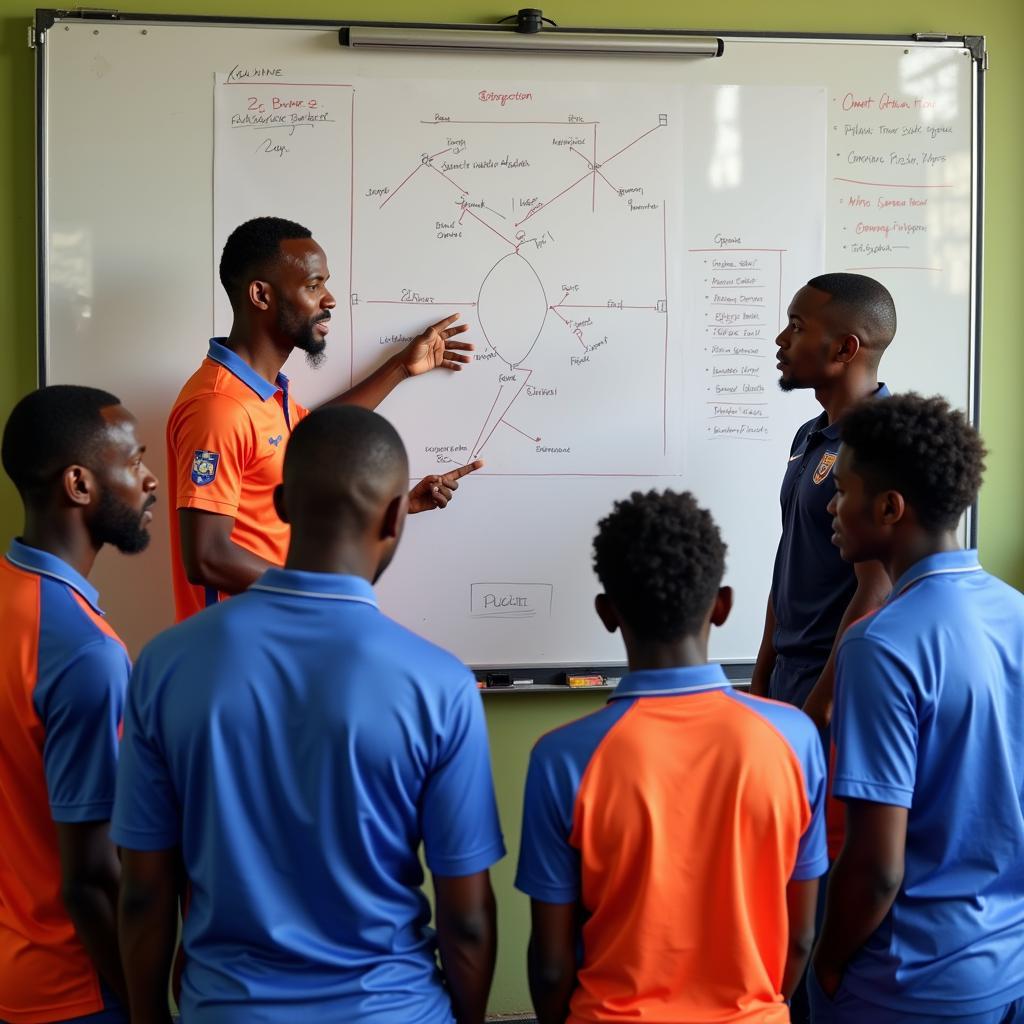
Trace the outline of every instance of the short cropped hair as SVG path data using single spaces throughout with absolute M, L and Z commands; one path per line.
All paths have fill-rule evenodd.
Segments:
M 315 410 L 302 420 L 294 430 L 285 453 L 283 476 L 286 495 L 294 495 L 299 507 L 316 514 L 318 518 L 361 520 L 367 511 L 367 498 L 392 489 L 397 483 L 407 487 L 408 473 L 407 453 L 400 436 L 391 423 L 378 413 L 353 405 L 328 405 Z
M 830 305 L 837 305 L 852 313 L 861 324 L 864 335 L 860 341 L 879 358 L 897 331 L 897 319 L 895 305 L 891 293 L 878 281 L 865 275 L 846 273 L 832 273 L 818 276 L 807 282 L 808 286 L 832 296 Z
M 953 409 L 941 396 L 923 397 L 915 393 L 906 393 L 885 399 L 868 400 L 848 412 L 840 422 L 841 441 L 852 450 L 852 466 L 873 494 L 886 490 L 898 491 L 913 509 L 920 523 L 928 530 L 955 529 L 963 512 L 974 503 L 982 481 L 986 449 L 977 431 L 960 410 Z
M 95 388 L 73 385 L 51 385 L 30 393 L 16 404 L 5 425 L 2 441 L 2 463 L 4 469 L 24 499 L 49 485 L 67 466 L 79 464 L 95 470 L 107 425 L 101 414 L 102 409 L 120 404 L 120 400 L 109 392 Z
M 311 231 L 298 223 L 278 217 L 260 217 L 248 221 L 233 230 L 225 243 L 219 266 L 219 274 L 222 285 L 229 296 L 233 298 L 238 291 L 278 261 L 281 255 L 280 246 L 283 241 L 293 239 L 307 239 L 312 237 Z
M 658 641 L 674 641 L 698 632 L 715 598 L 723 577 L 727 548 L 710 513 L 700 507 L 691 492 L 633 492 L 627 500 L 616 502 L 611 513 L 599 523 L 593 546 L 595 571 L 606 593 L 626 623 L 640 638 Z

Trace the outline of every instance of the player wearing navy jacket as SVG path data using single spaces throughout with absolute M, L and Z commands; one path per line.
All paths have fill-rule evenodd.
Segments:
M 835 643 L 849 623 L 882 604 L 890 585 L 881 567 L 870 562 L 854 566 L 844 563 L 831 543 L 830 517 L 826 510 L 831 494 L 831 473 L 837 457 L 840 423 L 847 410 L 867 396 L 886 397 L 886 385 L 878 383 L 878 363 L 896 331 L 896 312 L 891 295 L 877 280 L 859 274 L 835 273 L 814 278 L 796 293 L 787 311 L 788 323 L 777 339 L 781 390 L 812 389 L 824 412 L 801 427 L 794 438 L 781 489 L 782 532 L 775 562 L 763 637 L 752 677 L 751 692 L 802 706 L 822 730 L 827 726 L 831 713 Z
M 880 560 L 893 581 L 892 595 L 881 609 L 849 628 L 838 650 L 833 735 L 836 752 L 832 794 L 846 804 L 846 840 L 832 871 L 823 930 L 808 982 L 815 1024 L 957 1021 L 963 1024 L 995 1024 L 1024 1019 L 1024 803 L 1024 596 L 981 569 L 974 550 L 961 550 L 956 525 L 975 499 L 982 477 L 984 448 L 974 428 L 942 399 L 905 395 L 858 407 L 843 420 L 833 502 L 834 542 L 848 561 Z

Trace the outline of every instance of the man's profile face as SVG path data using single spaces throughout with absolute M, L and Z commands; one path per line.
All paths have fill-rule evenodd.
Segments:
M 814 388 L 827 381 L 831 375 L 828 370 L 835 365 L 830 358 L 830 348 L 835 336 L 824 309 L 831 302 L 831 295 L 806 285 L 796 293 L 787 311 L 788 322 L 776 339 L 778 350 L 779 387 L 784 391 L 806 388 Z
M 94 471 L 99 487 L 97 503 L 88 520 L 88 526 L 94 543 L 112 545 L 124 553 L 136 553 L 145 549 L 150 539 L 148 527 L 152 519 L 151 507 L 156 500 L 157 479 L 143 461 L 144 448 L 137 438 L 137 424 L 133 416 L 121 405 L 111 405 L 100 412 L 107 424 L 104 442 Z
M 849 445 L 842 445 L 832 474 L 836 490 L 828 506 L 828 511 L 833 517 L 832 543 L 838 547 L 842 558 L 849 563 L 871 560 L 881 555 L 882 529 L 875 520 L 875 500 L 866 487 L 864 478 L 855 470 L 853 452 Z
M 336 302 L 326 285 L 330 275 L 324 250 L 312 239 L 287 239 L 280 244 L 282 258 L 276 268 L 273 282 L 278 299 L 277 324 L 280 333 L 297 348 L 307 353 L 307 360 L 311 366 L 319 366 L 323 361 L 331 314 Z

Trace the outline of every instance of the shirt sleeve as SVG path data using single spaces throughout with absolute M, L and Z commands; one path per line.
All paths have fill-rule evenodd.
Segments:
M 488 741 L 481 700 L 473 677 L 468 675 L 460 681 L 446 720 L 438 757 L 429 774 L 423 800 L 423 838 L 426 863 L 433 873 L 445 877 L 462 877 L 483 871 L 505 855 L 494 791 Z
M 104 638 L 84 647 L 47 690 L 38 711 L 45 730 L 43 750 L 44 769 L 52 818 L 55 822 L 74 823 L 109 820 L 114 802 L 119 736 L 129 664 L 126 651 L 115 641 Z
M 117 790 L 111 828 L 111 839 L 118 845 L 132 850 L 149 851 L 167 849 L 180 844 L 180 809 L 176 793 L 154 724 L 156 720 L 150 675 L 144 651 L 129 683 L 125 712 L 124 732 L 117 781 Z
M 828 869 L 828 859 L 826 826 L 827 770 L 819 736 L 814 729 L 800 759 L 804 774 L 807 795 L 811 812 L 810 821 L 799 842 L 796 862 L 791 876 L 792 880 L 801 881 L 821 877 Z
M 521 842 L 515 886 L 533 899 L 554 904 L 575 903 L 580 899 L 581 873 L 579 852 L 570 843 L 578 780 L 568 764 L 554 755 L 543 740 L 534 749 L 531 755 L 525 787 Z
M 255 445 L 251 420 L 243 405 L 230 396 L 210 393 L 190 399 L 174 411 L 168 429 L 168 440 L 173 463 L 168 469 L 175 474 L 177 489 L 177 508 L 195 508 L 234 517 L 239 506 L 244 469 L 254 457 Z
M 916 777 L 918 727 L 917 704 L 913 683 L 913 674 L 894 651 L 884 644 L 869 637 L 859 636 L 844 640 L 837 655 L 835 708 L 833 726 L 836 748 L 836 766 L 832 795 L 842 799 L 860 799 L 908 809 L 912 803 Z

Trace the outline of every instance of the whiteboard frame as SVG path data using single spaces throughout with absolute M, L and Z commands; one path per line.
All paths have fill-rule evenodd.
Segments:
M 351 27 L 382 27 L 514 32 L 513 26 L 499 24 L 300 19 L 233 16 L 149 14 L 102 10 L 65 10 L 45 8 L 36 10 L 34 23 L 29 30 L 29 43 L 36 51 L 35 99 L 37 323 L 37 382 L 40 387 L 47 383 L 49 366 L 48 305 L 48 262 L 49 212 L 46 205 L 48 161 L 47 32 L 62 23 L 122 24 L 140 27 L 165 25 L 337 31 L 340 48 L 345 46 L 345 31 Z M 964 49 L 970 53 L 973 73 L 972 137 L 972 193 L 970 314 L 968 416 L 976 428 L 980 423 L 983 316 L 983 254 L 985 127 L 985 74 L 988 64 L 984 35 L 921 33 L 911 35 L 720 30 L 697 29 L 591 28 L 557 26 L 543 31 L 617 35 L 679 35 L 720 38 L 727 49 L 729 42 L 797 42 L 878 45 L 934 45 Z M 521 666 L 516 670 L 533 674 L 538 683 L 561 682 L 562 670 L 580 670 L 580 665 L 547 665 L 535 667 Z M 978 510 L 976 502 L 964 517 L 968 546 L 978 547 Z M 748 679 L 752 660 L 722 662 L 730 678 L 739 683 Z M 615 675 L 622 665 L 594 666 L 593 670 Z M 523 51 L 533 56 L 543 59 L 543 51 Z M 485 675 L 488 666 L 478 666 Z

